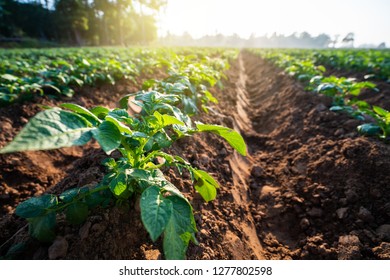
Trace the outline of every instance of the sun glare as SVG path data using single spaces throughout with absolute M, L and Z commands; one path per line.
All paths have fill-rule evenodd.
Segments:
M 271 1 L 255 0 L 225 1 L 221 0 L 168 0 L 168 5 L 160 15 L 159 32 L 161 37 L 168 33 L 180 35 L 186 32 L 196 38 L 206 35 L 214 35 L 220 33 L 227 35 L 237 34 L 242 37 L 247 38 L 252 34 L 259 35 L 270 35 L 274 33 L 288 35 L 294 33 L 308 32 L 313 35 L 324 33 L 331 35 L 339 34 L 344 35 L 350 32 L 355 32 L 357 42 L 364 42 L 379 43 L 385 41 L 390 43 L 390 24 L 386 12 L 390 7 L 390 2 L 375 0 L 377 1 L 351 0 L 341 1 L 331 0 L 327 1 L 299 0 L 294 1 L 286 0 L 275 0 Z

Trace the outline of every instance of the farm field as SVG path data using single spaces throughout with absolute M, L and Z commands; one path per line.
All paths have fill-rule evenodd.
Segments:
M 110 136 L 92 133 L 95 139 L 84 145 L 41 151 L 16 152 L 21 146 L 8 148 L 10 153 L 0 154 L 0 256 L 6 259 L 159 259 L 184 257 L 188 259 L 390 259 L 390 196 L 389 192 L 390 148 L 389 144 L 390 122 L 390 101 L 388 52 L 377 52 L 364 59 L 360 68 L 326 61 L 346 61 L 338 57 L 352 54 L 341 51 L 284 51 L 256 49 L 241 50 L 227 49 L 198 49 L 116 50 L 110 61 L 98 57 L 107 55 L 107 50 L 97 49 L 80 55 L 78 60 L 70 60 L 75 55 L 64 51 L 36 55 L 37 61 L 25 61 L 22 53 L 2 52 L 0 99 L 4 101 L 0 110 L 0 147 L 4 148 L 43 107 L 74 103 L 89 109 L 98 126 L 108 122 L 117 126 L 122 136 L 130 135 L 138 139 L 129 129 L 136 130 L 133 116 L 142 115 L 138 120 L 147 126 L 157 118 L 171 124 L 157 135 L 168 135 L 159 142 L 153 137 L 153 147 L 140 155 L 145 156 L 158 151 L 158 155 L 164 155 L 165 163 L 157 159 L 144 166 L 145 170 L 161 169 L 166 179 L 179 190 L 184 198 L 171 189 L 158 194 L 161 201 L 183 199 L 192 206 L 193 216 L 191 222 L 180 220 L 186 227 L 179 239 L 168 240 L 168 225 L 161 228 L 159 234 L 149 227 L 140 195 L 135 191 L 130 195 L 115 186 L 104 181 L 108 172 L 102 161 L 121 144 L 106 144 Z M 38 241 L 42 236 L 32 218 L 43 217 L 57 206 L 43 207 L 44 211 L 32 216 L 30 209 L 24 210 L 25 218 L 15 215 L 16 206 L 32 197 L 51 193 L 61 208 L 67 200 L 58 197 L 69 189 L 86 187 L 90 189 L 110 185 L 106 200 L 95 207 L 76 207 L 74 212 L 88 214 L 74 215 L 60 211 L 54 215 L 55 227 L 40 226 L 50 234 L 45 243 Z M 125 108 L 130 116 L 111 114 L 91 108 L 118 108 L 124 102 L 118 103 L 125 95 L 136 92 L 135 101 L 128 97 Z M 164 100 L 164 111 L 147 115 L 151 107 L 145 107 L 154 100 Z M 229 136 L 220 126 L 233 129 L 241 134 L 247 145 L 244 149 L 237 135 Z M 30 71 L 8 67 L 17 59 L 18 66 L 35 65 Z M 140 188 L 143 192 L 155 190 L 157 180 Z M 86 112 L 67 106 L 61 110 L 77 112 L 85 118 Z M 212 180 L 198 170 L 207 171 L 220 185 L 217 189 Z M 168 104 L 180 108 L 169 115 Z M 167 244 L 179 247 L 180 254 L 168 248 Z M 117 150 L 110 155 L 117 161 L 120 156 Z M 136 183 L 125 181 L 127 191 Z M 186 169 L 168 168 L 170 163 Z M 198 125 L 195 121 L 219 126 Z M 165 155 L 179 156 L 183 161 Z M 89 203 L 81 195 L 81 203 Z M 30 222 L 30 237 L 26 217 Z M 194 236 L 199 244 L 190 241 Z M 137 112 L 137 105 L 145 110 Z M 180 132 L 192 137 L 181 137 Z

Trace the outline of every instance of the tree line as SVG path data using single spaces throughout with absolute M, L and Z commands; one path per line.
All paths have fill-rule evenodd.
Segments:
M 27 0 L 0 0 L 0 38 L 31 38 L 56 42 L 61 44 L 76 45 L 124 45 L 151 42 L 157 38 L 156 16 L 162 7 L 166 4 L 167 0 Z
M 342 37 L 340 35 L 332 36 L 324 33 L 316 36 L 313 36 L 306 32 L 296 33 L 288 35 L 274 33 L 269 36 L 264 35 L 260 36 L 252 35 L 248 38 L 243 38 L 236 34 L 227 36 L 222 34 L 208 35 L 198 38 L 193 38 L 188 32 L 181 35 L 167 34 L 158 40 L 160 44 L 168 46 L 208 46 L 221 47 L 256 48 L 314 48 L 343 47 L 354 48 L 354 33 L 349 33 Z

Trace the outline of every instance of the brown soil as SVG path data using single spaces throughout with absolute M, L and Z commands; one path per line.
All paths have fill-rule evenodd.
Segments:
M 264 60 L 243 51 L 228 72 L 224 90 L 212 89 L 221 102 L 209 114 L 199 117 L 204 122 L 221 124 L 240 130 L 247 142 L 249 155 L 245 158 L 238 155 L 220 139 L 212 135 L 204 134 L 182 140 L 171 148 L 171 152 L 183 156 L 195 166 L 207 170 L 218 180 L 221 186 L 216 200 L 206 204 L 192 188 L 189 175 L 185 173 L 181 176 L 173 170 L 166 171 L 170 180 L 184 192 L 193 205 L 198 229 L 197 238 L 201 245 L 190 245 L 187 255 L 188 259 L 390 259 L 390 195 L 388 183 L 390 178 L 390 146 L 378 140 L 359 136 L 356 132 L 358 121 L 327 110 L 332 100 L 304 91 L 302 86 Z M 79 226 L 69 226 L 60 215 L 57 231 L 58 237 L 52 244 L 41 244 L 28 237 L 24 221 L 12 214 L 15 207 L 22 200 L 45 191 L 59 193 L 71 187 L 93 184 L 103 176 L 104 169 L 99 162 L 106 156 L 93 143 L 87 147 L 45 152 L 32 152 L 0 156 L 0 196 L 2 208 L 0 225 L 0 253 L 4 256 L 12 245 L 17 245 L 7 257 L 30 259 L 62 258 L 69 259 L 163 259 L 161 242 L 151 242 L 140 221 L 138 201 L 131 201 L 128 206 L 94 210 L 85 223 Z M 11 106 L 0 111 L 1 145 L 11 140 L 24 123 L 40 109 L 35 104 Z M 86 91 L 72 102 L 83 102 L 87 106 L 113 103 L 117 96 L 107 98 L 107 93 L 114 90 L 120 95 L 123 91 L 111 87 Z M 129 85 L 122 85 L 124 90 L 129 91 Z M 53 103 L 45 98 L 42 102 Z

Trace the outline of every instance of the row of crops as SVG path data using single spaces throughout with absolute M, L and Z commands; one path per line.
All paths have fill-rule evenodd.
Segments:
M 380 81 L 384 80 L 390 82 L 390 51 L 334 50 L 323 50 L 319 51 L 305 50 L 251 50 L 255 53 L 269 60 L 289 74 L 304 84 L 306 90 L 332 97 L 333 105 L 330 110 L 336 112 L 344 112 L 348 114 L 352 117 L 364 122 L 356 128 L 361 134 L 371 136 L 377 136 L 382 139 L 387 140 L 390 135 L 390 112 L 384 108 L 371 104 L 358 98 L 363 90 L 370 90 L 378 92 L 376 85 L 372 80 L 376 81 Z M 335 70 L 354 71 L 364 74 L 364 79 L 359 81 L 354 78 L 345 77 L 333 75 L 327 75 L 327 67 Z
M 208 202 L 216 198 L 218 184 L 214 178 L 205 171 L 194 167 L 182 157 L 166 152 L 168 148 L 181 138 L 204 132 L 216 134 L 224 139 L 237 151 L 242 155 L 246 155 L 246 146 L 240 134 L 230 128 L 193 121 L 191 117 L 201 110 L 207 111 L 210 102 L 218 102 L 208 89 L 218 83 L 229 65 L 229 59 L 237 56 L 238 52 L 226 50 L 222 53 L 201 51 L 176 53 L 166 50 L 122 50 L 124 57 L 117 53 L 108 60 L 99 58 L 97 54 L 108 50 L 81 50 L 75 61 L 81 62 L 73 66 L 68 61 L 64 71 L 57 70 L 60 75 L 78 75 L 76 79 L 86 80 L 98 73 L 115 78 L 122 78 L 158 67 L 166 71 L 166 76 L 163 80 L 153 79 L 146 80 L 139 92 L 129 94 L 118 100 L 119 108 L 108 108 L 101 106 L 86 108 L 77 104 L 67 103 L 42 111 L 32 118 L 11 143 L 1 149 L 0 153 L 10 153 L 29 150 L 45 150 L 82 145 L 94 139 L 108 156 L 102 164 L 106 167 L 106 174 L 97 185 L 69 189 L 59 195 L 45 194 L 39 197 L 33 197 L 19 204 L 14 213 L 28 221 L 30 235 L 43 242 L 50 242 L 55 238 L 57 219 L 64 215 L 70 224 L 78 225 L 84 223 L 93 207 L 126 204 L 132 199 L 140 201 L 141 219 L 152 240 L 156 241 L 162 235 L 164 254 L 167 259 L 184 259 L 189 242 L 197 243 L 195 236 L 197 230 L 191 204 L 181 191 L 164 176 L 163 172 L 175 167 L 181 173 L 186 170 L 191 176 L 196 191 Z M 36 52 L 36 57 L 21 53 L 16 55 L 19 59 L 25 55 L 27 59 L 19 64 L 25 66 L 35 60 L 36 64 L 41 63 L 36 69 L 55 69 L 59 62 L 71 59 L 71 55 L 62 49 L 59 54 L 66 54 L 59 60 L 52 53 L 45 57 L 42 52 Z M 2 74 L 17 77 L 34 77 L 34 72 L 28 67 L 16 68 L 10 73 Z M 113 65 L 117 72 L 110 72 L 108 65 Z M 120 158 L 112 156 L 113 151 L 120 154 Z M 144 60 L 139 64 L 135 63 L 135 59 Z M 136 57 L 126 59 L 131 53 Z M 44 79 L 48 77 L 42 74 L 39 78 Z M 103 70 L 100 65 L 107 65 Z
M 238 51 L 226 51 L 218 52 L 218 50 L 208 51 L 199 49 L 194 52 L 190 49 L 176 51 L 171 49 L 111 48 L 87 48 L 83 49 L 59 49 L 37 50 L 0 50 L 0 107 L 16 102 L 30 99 L 37 95 L 48 94 L 52 96 L 72 96 L 76 88 L 87 85 L 95 85 L 105 83 L 113 84 L 117 81 L 123 79 L 132 79 L 144 73 L 151 73 L 158 69 L 163 67 L 168 71 L 195 71 L 184 67 L 191 65 L 199 68 L 198 76 L 205 72 L 207 76 L 210 72 L 209 67 L 213 67 L 217 70 L 223 70 L 225 66 L 225 60 L 236 56 Z M 220 59 L 215 58 L 216 53 Z

